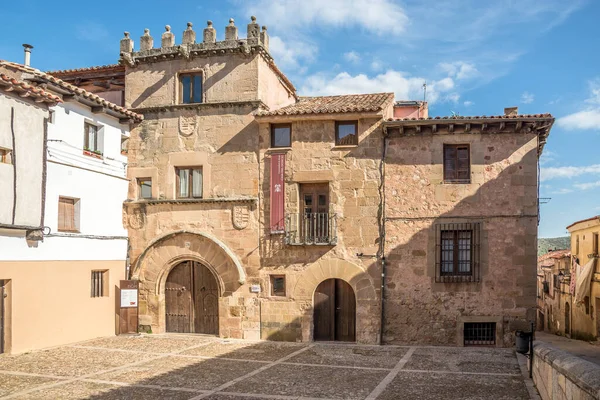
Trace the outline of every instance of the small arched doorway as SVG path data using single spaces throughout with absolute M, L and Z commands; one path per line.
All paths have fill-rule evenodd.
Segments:
M 565 303 L 565 334 L 570 334 L 570 308 L 569 303 Z
M 352 342 L 356 340 L 356 300 L 354 291 L 348 283 L 340 279 L 327 279 L 319 284 L 314 293 L 314 340 L 337 341 L 348 341 Z
M 176 265 L 170 272 L 167 278 L 165 288 L 166 326 L 166 332 L 214 334 L 218 334 L 218 285 L 213 273 L 205 266 L 198 262 L 192 261 L 185 261 Z

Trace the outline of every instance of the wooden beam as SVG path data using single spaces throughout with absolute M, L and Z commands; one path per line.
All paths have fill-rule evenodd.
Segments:
M 62 98 L 64 102 L 65 101 L 71 101 L 75 99 L 75 95 L 71 94 L 64 94 Z
M 522 128 L 522 121 L 517 121 L 516 124 L 516 128 L 515 126 L 516 131 L 520 131 Z
M 449 124 L 448 127 L 448 131 L 450 132 L 454 132 L 454 124 Z
M 500 122 L 499 129 L 499 131 L 503 131 L 505 127 L 505 122 Z
M 471 128 L 471 124 L 470 123 L 466 123 L 468 124 L 465 124 L 465 127 L 464 132 L 469 132 Z
M 436 133 L 437 131 L 437 126 L 438 125 L 434 124 L 432 126 L 432 133 Z
M 130 121 L 130 119 L 128 118 L 120 118 L 119 121 L 120 124 L 128 124 Z
M 91 107 L 91 109 L 92 113 L 100 113 L 104 111 L 104 107 L 100 106 L 95 106 Z
M 421 125 L 416 125 L 415 128 L 416 128 L 416 132 L 419 133 L 421 132 Z

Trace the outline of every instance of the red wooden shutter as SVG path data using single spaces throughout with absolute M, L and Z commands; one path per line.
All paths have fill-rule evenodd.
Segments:
M 271 175 L 270 198 L 270 225 L 272 233 L 278 232 L 279 233 L 283 232 L 285 228 L 284 202 L 285 198 L 284 193 L 284 183 L 285 161 L 285 153 L 273 154 L 271 158 Z

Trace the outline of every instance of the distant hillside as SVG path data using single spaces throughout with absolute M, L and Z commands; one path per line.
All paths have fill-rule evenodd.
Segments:
M 538 238 L 538 256 L 547 253 L 548 249 L 570 249 L 570 239 L 569 235 L 564 237 L 550 238 Z

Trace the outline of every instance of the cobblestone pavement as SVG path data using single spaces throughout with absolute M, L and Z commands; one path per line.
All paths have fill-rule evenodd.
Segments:
M 100 339 L 14 356 L 0 355 L 0 398 L 25 399 L 187 399 L 233 400 L 264 399 L 288 400 L 294 399 L 530 399 L 515 353 L 510 349 L 407 346 L 365 346 L 350 344 L 258 342 L 248 342 L 211 337 L 172 334 L 168 335 L 123 336 Z

